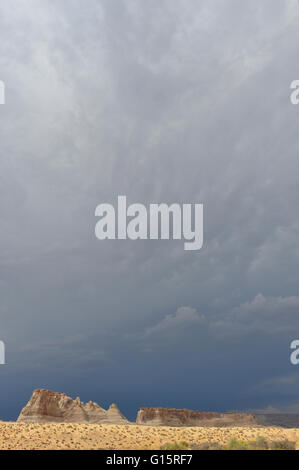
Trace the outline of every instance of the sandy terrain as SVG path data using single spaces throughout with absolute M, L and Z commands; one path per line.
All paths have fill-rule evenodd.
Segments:
M 190 445 L 208 441 L 224 444 L 232 437 L 236 437 L 241 440 L 252 441 L 261 435 L 272 441 L 287 439 L 294 441 L 299 441 L 299 429 L 284 429 L 276 427 L 242 427 L 220 428 L 207 427 L 203 428 L 197 427 L 178 428 L 129 425 L 89 424 L 57 423 L 35 424 L 8 422 L 0 422 L 0 449 L 106 449 L 160 449 L 163 445 L 184 440 Z

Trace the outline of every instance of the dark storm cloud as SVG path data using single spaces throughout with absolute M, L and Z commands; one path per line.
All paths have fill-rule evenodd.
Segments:
M 10 370 L 35 370 L 35 385 L 47 367 L 58 374 L 46 383 L 53 388 L 58 384 L 64 364 L 77 378 L 84 369 L 95 371 L 84 381 L 94 390 L 98 370 L 104 372 L 105 394 L 117 387 L 122 394 L 122 375 L 146 401 L 148 384 L 156 383 L 155 400 L 163 405 L 172 392 L 172 406 L 215 407 L 265 407 L 267 403 L 254 386 L 293 373 L 288 360 L 289 341 L 297 334 L 298 276 L 298 109 L 289 102 L 289 85 L 298 76 L 297 57 L 299 10 L 296 0 L 241 2 L 234 0 L 172 1 L 92 0 L 87 4 L 78 0 L 50 1 L 1 2 L 0 78 L 6 83 L 6 105 L 0 108 L 1 167 L 0 184 L 0 299 L 1 337 L 8 346 L 6 381 Z M 205 230 L 204 248 L 199 252 L 185 253 L 180 242 L 100 242 L 94 237 L 95 207 L 102 202 L 115 203 L 119 194 L 127 195 L 129 202 L 198 202 L 204 204 Z M 174 367 L 186 363 L 184 384 L 195 393 L 183 391 Z M 126 405 L 131 411 L 139 400 L 126 398 Z M 205 377 L 206 384 L 198 394 L 198 377 Z M 224 379 L 223 395 L 220 400 L 217 392 Z M 64 386 L 70 391 L 72 381 L 68 378 Z M 149 377 L 138 378 L 146 368 Z M 162 378 L 165 366 L 169 376 Z

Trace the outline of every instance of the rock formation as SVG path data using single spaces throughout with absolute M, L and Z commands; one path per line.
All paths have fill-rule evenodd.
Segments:
M 136 424 L 158 426 L 171 426 L 175 427 L 182 426 L 214 426 L 251 425 L 256 425 L 257 423 L 254 415 L 245 413 L 225 413 L 211 412 L 193 411 L 185 409 L 157 408 L 141 408 L 138 413 L 136 421 Z
M 130 424 L 121 413 L 116 405 L 112 404 L 107 411 L 99 406 L 97 403 L 91 401 L 86 404 L 82 403 L 78 397 L 74 400 L 63 393 L 58 393 L 43 389 L 39 390 L 35 390 L 26 406 L 22 410 L 18 418 L 17 422 L 65 422 L 88 423 L 100 423 L 123 424 Z

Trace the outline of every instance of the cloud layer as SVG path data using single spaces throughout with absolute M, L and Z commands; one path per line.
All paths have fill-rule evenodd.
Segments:
M 0 79 L 6 83 L 6 105 L 0 107 L 1 170 L 0 183 L 0 339 L 6 342 L 8 365 L 0 371 L 6 384 L 0 393 L 0 415 L 8 417 L 16 414 L 14 402 L 19 403 L 32 387 L 43 385 L 102 401 L 112 395 L 131 416 L 140 403 L 212 409 L 261 408 L 269 404 L 278 405 L 282 395 L 272 390 L 266 397 L 255 388 L 259 383 L 294 373 L 289 362 L 289 342 L 296 338 L 299 327 L 298 308 L 299 223 L 298 216 L 298 108 L 290 104 L 290 82 L 298 78 L 297 55 L 299 12 L 297 0 L 239 2 L 235 0 L 170 0 L 143 2 L 132 0 L 90 0 L 87 5 L 78 0 L 17 0 L 13 3 L 3 0 L 0 7 Z M 94 208 L 101 202 L 115 203 L 119 194 L 127 195 L 129 203 L 196 202 L 204 204 L 205 235 L 203 249 L 198 253 L 183 252 L 180 242 L 131 241 L 99 242 L 94 235 Z M 11 397 L 12 386 L 17 390 L 17 397 Z

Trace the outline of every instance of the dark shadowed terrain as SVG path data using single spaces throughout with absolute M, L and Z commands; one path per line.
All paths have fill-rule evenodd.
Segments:
M 255 415 L 256 418 L 259 423 L 259 424 L 269 426 L 279 426 L 287 428 L 298 428 L 299 426 L 299 414 L 288 414 L 278 413 L 276 414 L 259 414 Z

